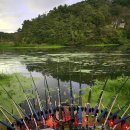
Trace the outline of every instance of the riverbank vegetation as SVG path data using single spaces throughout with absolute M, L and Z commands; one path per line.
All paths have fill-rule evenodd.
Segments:
M 0 49 L 5 49 L 3 50 L 8 49 L 58 49 L 66 47 L 65 46 L 57 44 L 58 45 L 54 44 L 53 45 L 43 44 L 39 44 L 41 45 L 37 44 L 15 44 L 11 42 L 12 43 L 4 43 L 0 45 Z
M 31 20 L 25 20 L 22 25 L 22 28 L 18 29 L 18 31 L 17 32 L 13 34 L 13 39 L 11 38 L 16 44 L 21 44 L 19 45 L 25 44 L 29 45 L 30 44 L 44 44 L 48 45 L 57 44 L 65 46 L 84 46 L 94 44 L 118 44 L 120 45 L 129 44 L 130 38 L 130 4 L 129 0 L 94 0 L 86 0 L 69 6 L 67 5 L 61 5 L 57 7 L 56 7 L 52 10 L 50 10 L 48 14 L 44 14 L 40 15 L 36 18 L 34 18 Z M 1 40 L 6 41 L 6 39 L 2 35 Z
M 116 93 L 116 92 L 120 90 L 119 89 L 128 77 L 121 76 L 116 79 L 109 79 L 106 85 L 106 88 L 105 88 L 100 108 L 103 109 L 103 107 L 106 107 L 110 101 L 113 95 L 114 97 Z M 130 78 L 126 83 L 123 88 L 120 92 L 118 97 L 114 106 L 114 109 L 118 109 L 118 106 L 124 106 L 127 101 L 130 100 Z M 91 107 L 94 107 L 97 102 L 99 96 L 101 91 L 104 84 L 104 82 L 102 81 L 96 80 L 95 83 L 94 87 L 92 87 L 92 94 L 91 103 Z M 88 96 L 89 92 L 89 87 L 85 88 L 84 92 L 85 92 L 83 96 L 83 104 L 87 103 Z

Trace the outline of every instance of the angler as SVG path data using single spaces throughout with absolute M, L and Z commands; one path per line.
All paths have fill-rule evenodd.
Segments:
M 127 78 L 120 88 L 118 90 L 114 96 L 112 97 L 110 102 L 107 106 L 107 108 L 106 106 L 102 113 L 98 116 L 97 121 L 99 122 L 102 118 L 107 112 L 110 107 L 110 109 L 108 113 L 106 118 L 102 127 L 104 127 L 106 124 L 112 109 L 118 96 L 120 92 L 124 86 L 128 79 L 129 78 Z
M 110 115 L 108 119 L 110 120 L 113 119 L 113 121 L 115 117 L 116 118 L 119 113 L 120 112 L 124 110 L 124 108 L 126 108 L 130 103 L 130 99 L 127 103 L 126 101 L 126 104 L 117 110 L 112 114 Z

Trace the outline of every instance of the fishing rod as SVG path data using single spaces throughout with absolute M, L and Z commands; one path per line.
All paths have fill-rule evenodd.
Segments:
M 48 92 L 48 95 L 49 101 L 48 100 L 47 102 L 47 98 L 46 99 L 46 109 L 48 110 L 48 101 L 49 102 L 49 112 L 51 114 L 52 118 L 52 126 L 54 129 L 54 122 L 55 110 L 54 106 L 51 100 L 51 96 L 48 84 L 47 80 L 46 75 L 44 75 L 44 79 L 45 93 L 45 98 L 46 96 L 47 97 L 46 93 L 46 88 Z
M 101 103 L 102 97 L 107 83 L 108 79 L 108 77 L 105 81 L 105 83 L 102 89 L 100 94 L 96 105 L 93 112 L 92 113 L 92 117 L 96 116 L 98 110 Z
M 92 92 L 92 90 L 91 86 L 92 88 L 91 84 L 89 88 L 88 101 L 85 109 L 86 111 L 86 117 L 90 116 L 89 115 L 90 109 L 91 111 L 90 104 Z
M 122 114 L 121 118 L 123 118 L 126 114 L 129 109 L 130 109 L 130 104 L 126 109 L 124 113 Z M 115 129 L 117 125 L 116 124 L 113 128 L 113 130 Z
M 128 77 L 122 85 L 122 87 L 120 87 L 120 88 L 117 92 L 114 100 L 113 101 L 113 102 L 108 113 L 104 123 L 103 126 L 103 128 L 106 124 L 111 112 L 114 105 L 119 94 L 126 83 L 129 78 Z
M 57 74 L 58 84 L 57 88 L 58 94 L 58 101 L 59 99 L 58 103 L 59 102 L 58 106 L 59 116 L 59 121 L 61 122 L 63 117 L 62 116 L 62 108 L 63 110 L 61 103 L 61 93 L 60 88 L 59 75 L 58 67 L 60 66 L 58 66 L 59 60 L 57 63 Z
M 90 105 L 92 92 L 92 88 L 90 87 L 92 87 L 91 84 L 89 88 L 88 101 L 85 108 L 86 118 L 87 120 L 86 129 L 88 129 L 88 117 L 91 110 Z
M 118 120 L 114 121 L 114 125 L 116 125 L 122 122 L 128 120 L 126 119 L 130 118 L 130 114 L 127 115 Z
M 31 107 L 33 112 L 33 117 L 37 120 L 35 121 L 40 121 L 40 117 L 38 115 L 31 102 L 29 99 L 29 97 L 27 97 L 28 99 L 28 101 Z
M 15 128 L 9 124 L 5 122 L 0 120 L 0 124 L 4 125 L 7 129 L 11 130 L 15 130 Z
M 16 74 L 15 76 L 17 80 L 18 80 L 19 84 L 21 87 L 26 100 L 30 110 L 32 117 L 33 117 L 33 111 L 30 104 L 26 94 L 25 95 L 25 91 L 20 81 L 17 76 Z M 33 119 L 37 130 L 38 126 L 38 125 L 35 118 L 34 117 Z M 36 114 L 37 116 L 37 113 Z
M 122 89 L 129 78 L 127 78 L 123 84 L 121 86 L 116 93 L 111 99 L 110 103 L 106 106 L 102 113 L 97 117 L 97 119 L 98 123 L 107 112 L 109 108 L 110 108 L 110 109 L 104 122 L 103 127 L 104 127 L 107 122 L 108 119 L 112 109 L 118 96 L 118 95 Z
M 123 111 L 124 107 L 125 109 L 127 105 L 128 106 L 130 103 L 130 99 L 127 103 L 126 101 L 126 104 L 120 108 L 117 109 L 114 113 L 109 116 L 108 120 L 109 120 L 113 119 L 113 121 L 115 117 L 116 119 L 116 117 L 119 113 L 119 112 Z
M 45 109 L 47 113 L 48 108 L 48 104 L 47 91 L 45 87 Z
M 8 121 L 11 125 L 13 123 L 11 121 L 2 109 L 1 107 L 0 110 L 5 117 Z
M 82 96 L 81 83 L 81 63 L 80 66 L 80 74 L 79 72 L 80 76 L 79 91 L 79 104 L 77 108 L 77 112 L 78 120 L 79 129 L 81 129 L 82 125 L 82 109 L 83 111 L 82 104 Z
M 28 115 L 21 107 L 21 106 L 14 101 L 16 106 L 17 106 L 25 117 L 26 120 L 30 120 L 31 119 Z M 6 69 L 6 71 L 7 71 L 7 70 Z M 8 95 L 8 94 L 7 93 L 7 95 Z
M 47 79 L 45 74 L 44 77 L 44 84 L 48 92 L 49 104 L 50 110 L 49 111 L 52 117 L 54 116 L 55 112 L 54 106 L 51 100 L 51 96 L 48 84 Z
M 13 118 L 15 119 L 16 123 L 22 125 L 23 123 L 18 117 L 12 114 L 4 108 L 1 106 L 0 107 L 2 109 L 7 113 Z
M 96 125 L 95 127 L 97 121 L 97 115 L 99 108 L 101 104 L 103 94 L 106 87 L 106 86 L 108 79 L 108 77 L 105 81 L 105 82 L 102 88 L 101 92 L 97 101 L 97 104 L 95 105 L 95 109 L 94 107 L 91 117 L 92 116 L 94 124 L 93 126 L 95 129 Z M 94 118 L 95 116 L 96 118 Z
M 39 107 L 41 112 L 42 112 L 41 116 L 43 121 L 44 127 L 45 125 L 45 121 L 47 118 L 46 112 L 45 111 L 43 107 L 40 99 L 41 99 L 40 96 L 40 94 L 39 93 L 36 85 L 33 77 L 31 72 L 30 71 L 30 75 L 33 82 L 33 84 L 35 88 L 36 95 Z M 34 112 L 35 112 L 35 111 L 34 110 Z M 37 115 L 36 116 L 37 118 Z
M 75 117 L 74 110 L 75 112 L 74 102 L 73 91 L 71 79 L 70 66 L 70 61 L 69 64 L 69 70 L 70 84 L 70 105 L 69 109 L 71 117 L 71 122 L 73 123 L 75 121 Z
M 23 120 L 23 122 L 27 130 L 29 130 L 28 126 L 27 126 L 26 122 L 23 117 L 20 111 L 19 112 L 19 108 L 21 111 L 20 107 L 21 108 L 14 100 L 10 95 L 6 89 L 1 86 L 2 88 L 6 93 L 13 103 L 16 109 L 20 116 Z

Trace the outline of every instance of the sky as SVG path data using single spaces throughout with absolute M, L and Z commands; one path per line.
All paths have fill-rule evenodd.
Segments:
M 50 10 L 57 6 L 66 4 L 70 5 L 77 2 L 79 2 L 82 0 L 0 0 L 0 32 L 7 32 L 9 33 L 16 32 L 18 28 L 22 27 L 22 24 L 24 20 L 31 20 L 31 19 L 36 17 L 40 14 L 46 13 Z

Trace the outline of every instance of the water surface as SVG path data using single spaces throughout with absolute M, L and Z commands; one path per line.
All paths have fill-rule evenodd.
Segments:
M 97 79 L 101 80 L 105 80 L 106 77 L 115 78 L 122 75 L 130 76 L 130 53 L 112 50 L 110 48 L 110 50 L 106 52 L 102 51 L 99 49 L 98 50 L 86 49 L 68 49 L 62 48 L 64 49 L 54 49 L 42 50 L 38 49 L 24 50 L 11 50 L 5 51 L 5 50 L 0 52 L 0 72 L 3 73 L 16 73 L 16 72 L 20 73 L 25 76 L 29 76 L 29 72 L 32 72 L 32 74 L 35 79 L 36 85 L 37 83 L 38 90 L 42 98 L 45 99 L 44 94 L 45 87 L 44 84 L 44 75 L 46 75 L 49 87 L 51 88 L 51 94 L 52 92 L 55 100 L 57 97 L 57 80 L 59 77 L 62 93 L 62 100 L 68 100 L 69 91 L 68 87 L 69 87 L 70 74 L 71 76 L 72 84 L 74 91 L 74 93 L 78 92 L 79 88 L 79 82 L 81 82 L 82 86 L 82 87 L 86 87 L 91 81 Z

